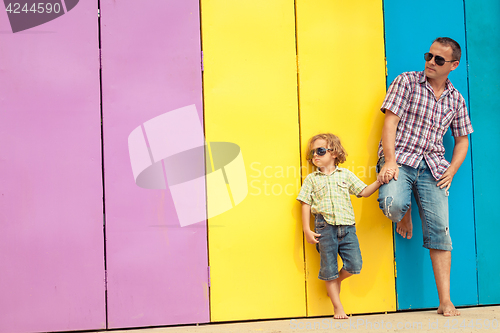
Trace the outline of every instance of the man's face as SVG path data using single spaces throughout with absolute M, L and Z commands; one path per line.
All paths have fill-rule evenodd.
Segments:
M 441 56 L 447 61 L 453 60 L 452 52 L 452 48 L 450 46 L 446 46 L 440 43 L 436 42 L 431 45 L 429 52 L 433 54 L 434 56 L 430 61 L 426 61 L 425 66 L 425 73 L 428 78 L 433 79 L 443 79 L 447 78 L 448 74 L 452 71 L 458 67 L 459 61 L 450 62 L 446 62 L 443 66 L 438 66 L 435 62 L 435 56 Z

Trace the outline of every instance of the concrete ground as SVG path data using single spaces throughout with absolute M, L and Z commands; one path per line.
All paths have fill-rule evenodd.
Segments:
M 395 313 L 364 315 L 355 315 L 346 320 L 335 320 L 331 317 L 303 318 L 230 323 L 193 325 L 156 328 L 130 329 L 113 331 L 113 333 L 230 333 L 283 333 L 348 331 L 360 333 L 369 332 L 468 332 L 500 332 L 500 306 L 460 308 L 461 316 L 457 317 L 445 317 L 437 314 L 436 310 L 399 312 Z

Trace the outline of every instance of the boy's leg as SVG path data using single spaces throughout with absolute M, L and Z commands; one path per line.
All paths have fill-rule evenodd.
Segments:
M 334 318 L 339 319 L 343 319 L 347 318 L 340 300 L 339 293 L 340 293 L 338 281 L 339 277 L 345 278 L 345 276 L 342 272 L 338 272 L 337 254 L 338 254 L 338 245 L 337 230 L 339 226 L 334 226 L 327 223 L 321 215 L 317 215 L 315 219 L 315 231 L 321 234 L 317 248 L 320 254 L 320 269 L 318 278 L 325 281 L 328 294 L 334 307 Z
M 348 317 L 345 312 L 342 304 L 340 300 L 340 284 L 338 281 L 340 277 L 340 274 L 338 278 L 334 280 L 326 281 L 326 288 L 331 301 L 334 308 L 334 318 L 337 319 L 348 319 Z M 342 269 L 340 273 L 342 273 Z
M 339 273 L 339 278 L 338 276 L 337 280 L 336 280 L 339 286 L 339 294 L 341 290 L 341 284 L 343 280 L 353 275 L 353 274 L 348 272 L 343 268 L 342 268 Z
M 358 240 L 356 234 L 356 229 L 354 225 L 348 226 L 338 226 L 337 234 L 338 242 L 338 252 L 343 261 L 343 268 L 340 270 L 338 278 L 327 282 L 327 289 L 333 305 L 335 313 L 334 318 L 337 319 L 347 319 L 348 317 L 345 312 L 340 300 L 341 283 L 345 279 L 354 274 L 359 274 L 362 266 L 362 259 Z

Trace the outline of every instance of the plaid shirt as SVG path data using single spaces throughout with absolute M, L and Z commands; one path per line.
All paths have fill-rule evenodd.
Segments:
M 443 137 L 450 126 L 454 137 L 469 135 L 473 130 L 468 114 L 466 105 L 463 97 L 454 87 L 448 79 L 446 83 L 446 88 L 437 101 L 433 89 L 427 80 L 424 72 L 407 72 L 398 76 L 389 87 L 384 101 L 381 108 L 382 112 L 388 109 L 400 118 L 396 134 L 395 149 L 396 163 L 416 168 L 424 157 L 436 181 L 440 178 L 451 164 L 444 158 L 445 150 L 443 143 Z M 379 158 L 383 156 L 382 141 L 380 141 L 378 153 Z
M 321 214 L 329 224 L 336 225 L 351 225 L 355 224 L 355 220 L 353 208 L 350 199 L 350 194 L 358 196 L 361 191 L 367 186 L 348 169 L 337 167 L 335 171 L 330 175 L 326 175 L 318 170 L 308 175 L 305 179 L 297 199 L 311 206 L 311 210 L 313 214 Z

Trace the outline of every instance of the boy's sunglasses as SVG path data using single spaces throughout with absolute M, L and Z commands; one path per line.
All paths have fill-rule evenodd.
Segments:
M 424 56 L 425 61 L 430 61 L 433 57 L 435 58 L 435 62 L 438 66 L 442 66 L 447 62 L 453 62 L 458 60 L 454 60 L 446 61 L 443 57 L 435 55 L 437 56 L 435 56 L 431 53 L 425 53 Z
M 319 148 L 317 148 L 310 151 L 308 156 L 308 160 L 312 160 L 314 156 L 315 152 L 318 156 L 323 156 L 328 152 L 326 151 L 331 151 L 334 149 L 329 149 L 321 147 Z

